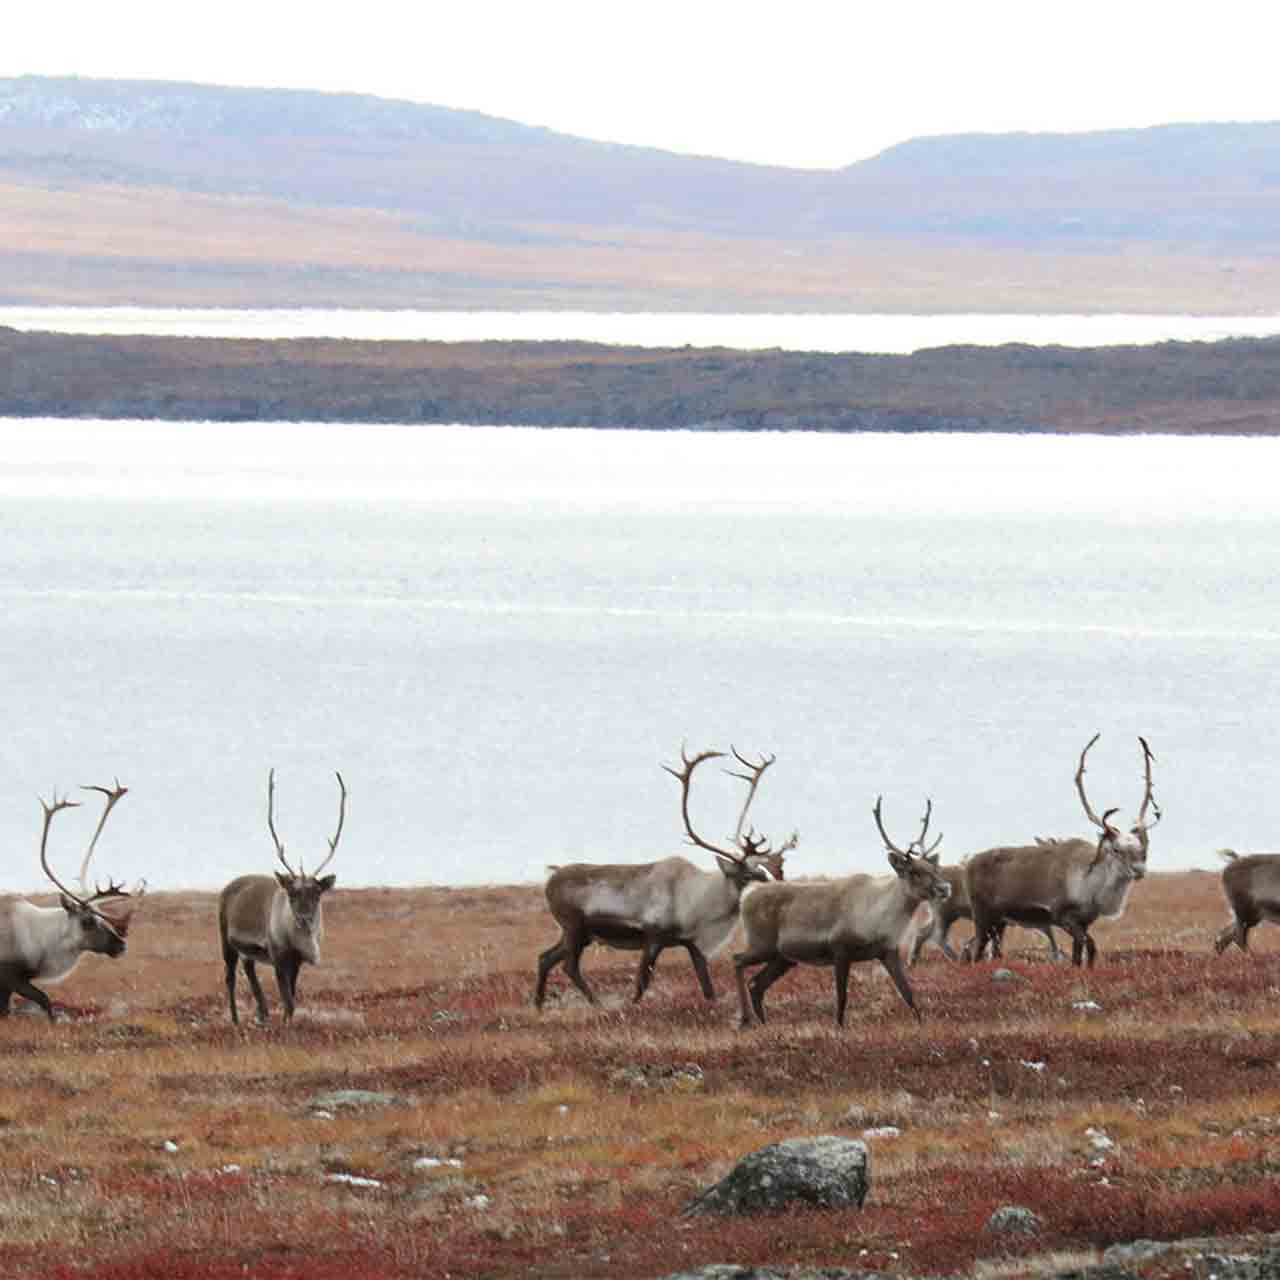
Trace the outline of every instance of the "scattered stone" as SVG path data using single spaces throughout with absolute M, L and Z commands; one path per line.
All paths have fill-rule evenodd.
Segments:
M 1173 1243 L 1140 1239 L 1132 1242 L 1113 1245 L 1104 1250 L 1101 1260 L 1103 1265 L 1118 1266 L 1131 1263 L 1144 1261 L 1168 1252 L 1175 1247 Z
M 353 1109 L 366 1107 L 406 1105 L 405 1100 L 393 1094 L 357 1089 L 342 1089 L 313 1097 L 307 1105 L 314 1112 L 333 1112 L 340 1109 Z
M 414 1160 L 412 1166 L 415 1171 L 423 1171 L 440 1167 L 461 1168 L 463 1164 L 462 1159 L 424 1156 Z
M 162 1145 L 164 1151 L 171 1154 L 178 1152 L 179 1148 L 177 1143 L 170 1139 L 166 1139 Z
M 866 1139 L 889 1138 L 895 1138 L 900 1136 L 902 1131 L 899 1127 L 892 1125 L 883 1125 L 865 1129 L 861 1136 Z
M 687 1216 L 707 1213 L 746 1214 L 780 1209 L 798 1203 L 825 1208 L 861 1208 L 869 1189 L 868 1148 L 861 1140 L 821 1134 L 815 1137 L 788 1139 L 747 1155 L 720 1181 L 694 1199 L 684 1211 Z
M 354 1188 L 371 1189 L 379 1189 L 384 1185 L 380 1180 L 346 1173 L 333 1173 L 325 1175 L 325 1181 L 330 1183 L 346 1185 Z
M 699 1268 L 668 1274 L 659 1280 L 900 1280 L 889 1273 L 863 1270 L 852 1271 L 841 1268 L 802 1269 L 782 1271 L 769 1267 L 720 1263 L 705 1265 Z
M 1023 1206 L 1005 1205 L 996 1209 L 986 1223 L 985 1230 L 992 1234 L 1008 1234 L 1031 1235 L 1037 1234 L 1041 1227 L 1041 1220 L 1033 1211 Z
M 1101 1005 L 1096 1001 L 1089 999 L 1090 1000 L 1076 1001 L 1072 1003 L 1072 1008 L 1078 1011 L 1087 1012 L 1094 1012 L 1101 1011 Z
M 994 982 L 1005 983 L 1027 981 L 1022 976 L 1007 968 L 998 968 L 991 973 L 991 980 Z
M 1117 1144 L 1102 1130 L 1091 1127 L 1085 1130 L 1085 1134 L 1094 1150 L 1099 1152 L 1113 1150 Z
M 629 1088 L 671 1090 L 694 1090 L 703 1088 L 705 1083 L 703 1069 L 696 1063 L 676 1064 L 637 1064 L 619 1068 L 610 1074 L 610 1084 Z

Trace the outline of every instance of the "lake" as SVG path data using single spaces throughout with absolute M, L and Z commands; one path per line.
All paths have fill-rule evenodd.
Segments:
M 1129 314 L 956 315 L 623 313 L 573 312 L 440 312 L 405 310 L 203 309 L 0 307 L 0 326 L 54 332 L 238 338 L 325 338 L 458 341 L 509 340 L 577 340 L 645 347 L 682 346 L 896 354 L 951 344 L 995 345 L 1014 342 L 1077 347 L 1268 336 L 1280 333 L 1280 315 L 1210 316 Z
M 344 885 L 537 881 L 548 861 L 641 861 L 682 851 L 678 785 L 658 766 L 706 745 L 777 754 L 751 817 L 779 840 L 799 828 L 793 875 L 885 868 L 870 809 L 881 792 L 888 829 L 906 843 L 929 796 L 948 861 L 990 844 L 1088 831 L 1071 781 L 1084 743 L 1100 730 L 1087 775 L 1092 804 L 1132 813 L 1141 797 L 1140 733 L 1151 742 L 1163 821 L 1151 837 L 1153 868 L 1216 867 L 1216 848 L 1267 849 L 1280 834 L 1275 683 L 1280 672 L 1280 526 L 1274 496 L 1280 440 L 577 431 L 488 428 L 0 420 L 0 655 L 6 715 L 0 746 L 0 889 L 38 890 L 39 795 L 118 777 L 131 788 L 100 842 L 97 874 L 203 889 L 274 862 L 264 817 L 267 768 L 277 769 L 277 827 L 291 855 L 314 867 L 337 818 L 337 769 L 352 793 L 334 869 Z M 709 768 L 694 786 L 695 822 L 713 840 L 732 832 L 743 785 Z M 96 817 L 93 802 L 56 818 L 50 845 L 55 866 L 72 878 Z

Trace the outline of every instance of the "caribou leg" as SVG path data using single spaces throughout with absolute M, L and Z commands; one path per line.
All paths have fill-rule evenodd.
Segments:
M 563 934 L 556 944 L 540 953 L 538 964 L 538 971 L 534 999 L 535 1008 L 541 1009 L 544 1003 L 546 982 L 550 972 L 555 966 L 563 961 L 567 953 L 565 938 Z
M 661 953 L 664 948 L 662 944 L 651 939 L 645 939 L 642 947 L 640 964 L 637 973 L 633 1002 L 638 1003 L 649 986 L 656 963 Z
M 48 996 L 29 981 L 25 980 L 19 980 L 14 983 L 14 991 L 40 1006 L 51 1023 L 55 1021 L 52 1004 Z
M 231 1019 L 234 1025 L 238 1025 L 239 1021 L 236 1000 L 237 969 L 239 964 L 239 954 L 231 947 L 224 943 L 223 954 L 225 969 L 225 983 L 227 991 Z
M 275 966 L 276 979 L 283 1006 L 283 1020 L 287 1023 L 291 1021 L 294 1014 L 297 976 L 301 965 L 300 959 L 290 956 L 281 959 Z
M 591 1005 L 597 1005 L 597 999 L 587 984 L 580 970 L 580 962 L 582 953 L 591 940 L 590 935 L 578 933 L 567 940 L 567 953 L 564 964 L 565 970 L 571 980 Z
M 895 949 L 881 955 L 880 959 L 883 966 L 893 980 L 900 994 L 917 1019 L 921 1021 L 922 1017 L 916 1005 L 912 989 L 907 979 L 900 955 Z
M 752 1006 L 761 1024 L 765 1024 L 764 1003 L 764 995 L 775 982 L 795 967 L 796 963 L 778 955 L 766 964 L 754 977 L 750 984 L 750 993 Z
M 847 993 L 849 977 L 852 962 L 851 957 L 843 953 L 838 953 L 834 960 L 835 1004 L 835 1017 L 837 1026 L 843 1027 L 847 1001 Z
M 245 956 L 243 960 L 244 972 L 257 1005 L 257 1021 L 261 1024 L 266 1024 L 269 1020 L 269 1013 L 264 993 L 257 975 L 255 962 Z
M 699 982 L 704 997 L 709 1001 L 714 1001 L 716 996 L 705 954 L 701 950 L 694 942 L 689 941 L 684 943 Z

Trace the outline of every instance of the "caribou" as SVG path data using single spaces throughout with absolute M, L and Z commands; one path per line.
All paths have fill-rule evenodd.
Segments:
M 1249 952 L 1248 935 L 1252 928 L 1264 920 L 1280 923 L 1280 854 L 1264 854 L 1240 855 L 1230 849 L 1220 849 L 1219 854 L 1227 863 L 1222 872 L 1222 889 L 1233 918 L 1216 936 L 1214 942 L 1215 952 L 1220 955 L 1233 941 L 1242 951 Z
M 960 919 L 973 919 L 965 879 L 964 863 L 940 866 L 939 873 L 951 885 L 951 894 L 947 899 L 934 905 L 928 921 L 920 928 L 913 941 L 910 953 L 910 965 L 916 964 L 926 944 L 934 943 L 950 961 L 957 961 L 960 957 L 947 940 L 951 927 Z M 1050 924 L 1028 926 L 1044 934 L 1047 940 L 1051 958 L 1055 963 L 1063 957 Z M 992 944 L 993 955 L 1000 955 L 1004 929 L 1003 924 Z M 1037 841 L 1042 845 L 1050 845 L 1053 841 Z
M 103 793 L 107 800 L 81 864 L 78 882 L 81 892 L 73 892 L 57 878 L 50 867 L 47 847 L 52 818 L 63 809 L 78 807 L 78 803 L 54 794 L 50 804 L 39 799 L 44 814 L 40 842 L 40 862 L 43 872 L 60 894 L 58 906 L 42 907 L 21 899 L 0 906 L 0 1017 L 9 1016 L 11 996 L 19 994 L 42 1008 L 51 1023 L 54 1019 L 52 1002 L 34 982 L 56 983 L 70 974 L 86 951 L 116 958 L 126 950 L 126 936 L 138 895 L 124 891 L 123 885 L 109 880 L 107 888 L 88 889 L 87 874 L 96 845 L 113 807 L 128 791 L 116 781 L 114 787 L 90 786 L 81 789 Z M 110 915 L 102 909 L 104 903 L 136 900 Z
M 850 967 L 855 962 L 879 960 L 916 1018 L 921 1019 L 906 972 L 906 954 L 913 940 L 917 912 L 924 903 L 934 908 L 948 900 L 952 887 L 939 871 L 937 850 L 941 835 L 925 848 L 932 803 L 927 803 L 920 834 L 905 850 L 896 846 L 884 829 L 879 796 L 872 811 L 895 876 L 854 875 L 834 882 L 801 884 L 762 884 L 743 903 L 742 916 L 747 946 L 732 957 L 740 1002 L 740 1026 L 752 1025 L 752 1011 L 759 1023 L 765 1023 L 764 996 L 770 986 L 799 963 L 827 966 L 834 968 L 836 1025 L 843 1027 Z M 751 980 L 749 1001 L 745 970 L 756 965 L 764 965 Z
M 560 963 L 572 983 L 592 1005 L 598 1001 L 580 971 L 581 954 L 592 942 L 641 953 L 632 1000 L 637 1003 L 647 991 L 658 957 L 665 948 L 681 946 L 688 953 L 705 999 L 716 999 L 707 960 L 724 946 L 736 925 L 745 890 L 784 878 L 784 856 L 798 844 L 797 832 L 775 851 L 766 837 L 743 825 L 762 777 L 776 758 L 766 754 L 753 763 L 731 746 L 734 757 L 745 772 L 725 770 L 749 784 L 733 838 L 734 849 L 717 846 L 696 833 L 690 816 L 689 797 L 693 772 L 707 760 L 724 758 L 723 752 L 708 749 L 690 758 L 682 745 L 680 768 L 663 765 L 681 784 L 681 813 L 688 842 L 714 855 L 718 870 L 706 872 L 684 857 L 674 856 L 647 864 L 569 864 L 552 868 L 544 890 L 548 906 L 562 932 L 559 939 L 539 955 L 534 1005 L 542 1009 L 549 973 Z
M 1075 777 L 1076 789 L 1087 817 L 1101 832 L 1095 841 L 1081 839 L 1041 840 L 1030 846 L 997 847 L 973 854 L 966 862 L 966 883 L 976 934 L 966 950 L 967 958 L 981 959 L 987 946 L 998 947 L 999 933 L 1006 922 L 1041 928 L 1059 926 L 1072 937 L 1072 965 L 1094 964 L 1097 948 L 1088 930 L 1099 917 L 1116 919 L 1123 913 L 1132 884 L 1145 875 L 1150 832 L 1162 814 L 1152 795 L 1152 754 L 1145 738 L 1139 737 L 1144 763 L 1144 793 L 1134 826 L 1124 832 L 1110 821 L 1118 809 L 1108 809 L 1099 818 L 1088 800 L 1084 784 L 1087 755 L 1101 735 L 1096 733 L 1082 751 Z M 1148 809 L 1155 815 L 1148 823 Z
M 323 933 L 322 896 L 334 886 L 336 876 L 320 874 L 332 859 L 342 834 L 348 792 L 340 773 L 335 773 L 340 790 L 339 816 L 334 836 L 328 840 L 329 852 L 314 872 L 307 873 L 300 858 L 297 871 L 289 864 L 274 825 L 274 768 L 268 774 L 267 825 L 284 873 L 245 875 L 232 880 L 220 893 L 218 919 L 230 1014 L 233 1024 L 239 1024 L 236 996 L 237 965 L 241 962 L 257 1006 L 257 1021 L 262 1025 L 270 1020 L 265 997 L 256 972 L 257 962 L 269 962 L 274 968 L 286 1023 L 292 1019 L 296 1005 L 297 976 L 303 963 L 318 964 Z

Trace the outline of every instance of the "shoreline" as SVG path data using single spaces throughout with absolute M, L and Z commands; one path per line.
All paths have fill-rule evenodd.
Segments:
M 277 421 L 711 430 L 949 432 L 1273 435 L 1280 431 L 1280 337 L 1094 348 L 1017 345 L 936 347 L 907 356 L 690 348 L 625 347 L 584 342 L 126 337 L 34 333 L 0 328 L 0 416 L 231 422 Z

